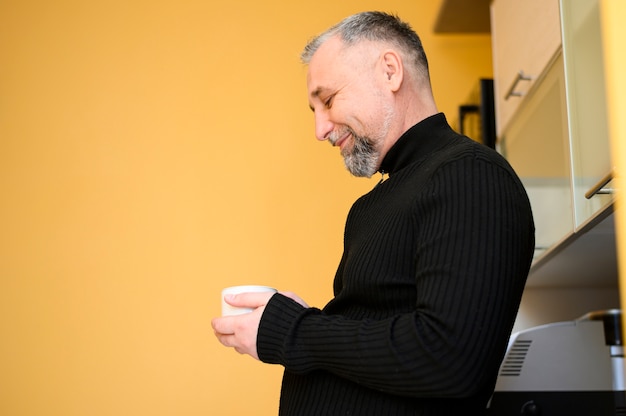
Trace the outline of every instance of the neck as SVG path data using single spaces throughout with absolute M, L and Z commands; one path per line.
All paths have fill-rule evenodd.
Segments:
M 431 90 L 429 86 L 421 86 L 421 88 L 410 89 L 403 97 L 403 104 L 407 110 L 405 120 L 405 131 L 412 127 L 414 125 L 427 118 L 438 113 L 438 110 Z
M 381 150 L 381 161 L 389 150 L 406 131 L 421 121 L 439 112 L 434 101 L 430 88 L 425 88 L 421 90 L 413 89 L 402 91 L 398 91 L 396 97 L 396 106 L 395 119 L 393 124 L 395 128 L 390 129 L 388 137 Z

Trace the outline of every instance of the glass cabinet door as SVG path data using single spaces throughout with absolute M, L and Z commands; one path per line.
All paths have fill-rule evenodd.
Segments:
M 561 18 L 568 118 L 570 141 L 574 219 L 576 230 L 613 202 L 610 188 L 610 176 L 612 169 L 608 132 L 601 32 L 598 0 L 561 0 Z
M 572 199 L 570 176 L 570 163 L 564 76 L 562 55 L 559 53 L 542 78 L 520 107 L 501 138 L 501 151 L 520 177 L 526 188 L 532 207 L 536 231 L 536 241 L 535 260 L 573 232 Z

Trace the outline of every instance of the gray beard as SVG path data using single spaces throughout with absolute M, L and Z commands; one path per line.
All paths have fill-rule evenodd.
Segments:
M 344 163 L 349 172 L 356 177 L 371 177 L 376 173 L 378 166 L 378 161 L 380 153 L 375 147 L 371 140 L 365 137 L 355 135 L 354 132 L 351 132 L 353 137 L 353 146 L 349 154 L 344 154 Z

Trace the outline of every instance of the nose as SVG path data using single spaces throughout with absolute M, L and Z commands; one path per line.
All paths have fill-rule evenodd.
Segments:
M 323 141 L 328 139 L 330 134 L 334 128 L 334 123 L 330 119 L 326 111 L 315 111 L 315 133 L 318 140 Z

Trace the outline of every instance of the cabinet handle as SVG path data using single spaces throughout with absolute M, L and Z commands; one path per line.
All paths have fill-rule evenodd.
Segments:
M 518 97 L 523 96 L 523 92 L 515 91 L 517 84 L 521 81 L 530 81 L 533 79 L 529 76 L 523 73 L 523 71 L 519 71 L 514 80 L 505 97 L 505 101 L 506 100 L 513 96 Z
M 590 199 L 594 196 L 598 194 L 614 194 L 614 189 L 604 187 L 614 178 L 613 171 L 611 171 L 601 179 L 601 180 L 585 193 L 585 198 Z

